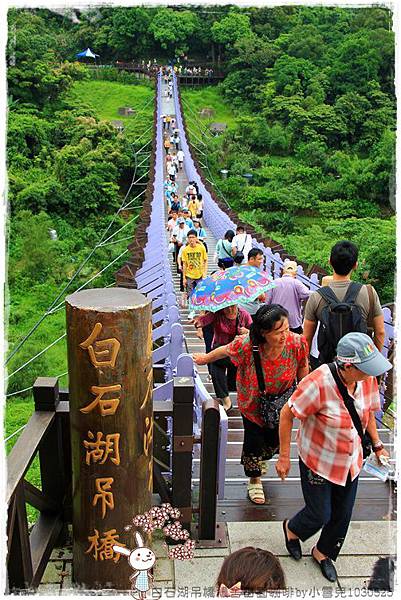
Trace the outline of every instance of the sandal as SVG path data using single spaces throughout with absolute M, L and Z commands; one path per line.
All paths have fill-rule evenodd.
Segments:
M 222 400 L 221 398 L 219 401 L 220 403 L 223 407 L 227 414 L 232 408 L 233 408 L 232 403 L 230 400 L 230 405 L 228 406 L 226 406 Z
M 255 504 L 260 505 L 265 504 L 265 497 L 262 483 L 248 483 L 248 487 L 247 488 L 248 492 L 248 496 L 251 502 Z

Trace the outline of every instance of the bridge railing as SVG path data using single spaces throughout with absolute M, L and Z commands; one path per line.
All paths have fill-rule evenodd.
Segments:
M 38 378 L 33 387 L 35 410 L 7 458 L 7 472 L 6 501 L 8 509 L 7 530 L 7 592 L 36 588 L 39 584 L 54 546 L 65 542 L 67 537 L 67 523 L 71 521 L 72 490 L 71 485 L 71 452 L 68 407 L 59 391 L 57 378 Z M 25 477 L 33 460 L 38 454 L 40 465 L 40 487 L 27 481 Z M 26 503 L 39 510 L 39 517 L 31 529 L 28 524 Z

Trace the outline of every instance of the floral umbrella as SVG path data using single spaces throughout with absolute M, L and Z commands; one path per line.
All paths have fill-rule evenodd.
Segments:
M 266 272 L 254 267 L 237 265 L 224 270 L 217 271 L 198 284 L 189 299 L 190 309 L 193 311 L 206 311 L 215 312 L 229 306 L 240 303 L 254 301 L 263 293 L 276 286 L 270 276 Z

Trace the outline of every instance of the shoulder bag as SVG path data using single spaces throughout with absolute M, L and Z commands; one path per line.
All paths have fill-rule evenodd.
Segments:
M 259 405 L 259 413 L 268 429 L 273 429 L 277 428 L 279 424 L 280 412 L 282 408 L 286 403 L 295 390 L 296 386 L 295 382 L 286 390 L 281 394 L 266 394 L 265 383 L 258 346 L 253 346 L 252 349 L 256 373 L 258 381 L 259 393 L 258 403 Z
M 341 380 L 336 367 L 335 363 L 330 363 L 329 366 L 331 373 L 336 383 L 344 402 L 344 404 L 350 415 L 355 428 L 357 431 L 361 440 L 364 460 L 372 453 L 372 442 L 370 436 L 366 431 L 364 434 L 360 418 L 356 410 L 353 400 L 349 394 L 347 388 Z

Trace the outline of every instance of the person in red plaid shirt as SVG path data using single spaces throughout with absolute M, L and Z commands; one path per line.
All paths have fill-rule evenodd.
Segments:
M 294 416 L 301 421 L 297 437 L 302 490 L 306 506 L 290 520 L 284 520 L 283 525 L 286 546 L 290 555 L 297 560 L 303 558 L 300 541 L 305 541 L 321 530 L 320 538 L 312 551 L 312 558 L 319 563 L 322 574 L 330 581 L 337 581 L 337 575 L 334 563 L 344 542 L 351 518 L 357 490 L 358 479 L 363 463 L 363 456 L 361 439 L 354 425 L 334 377 L 339 377 L 339 385 L 343 384 L 352 400 L 364 431 L 370 435 L 377 460 L 382 456 L 389 456 L 378 436 L 375 414 L 381 407 L 376 377 L 391 369 L 391 364 L 377 349 L 369 336 L 358 332 L 353 332 L 344 336 L 337 345 L 337 355 L 332 372 L 329 365 L 324 364 L 301 380 L 296 390 L 281 411 L 279 428 L 280 452 L 276 468 L 278 474 L 283 481 L 290 471 L 290 442 Z

